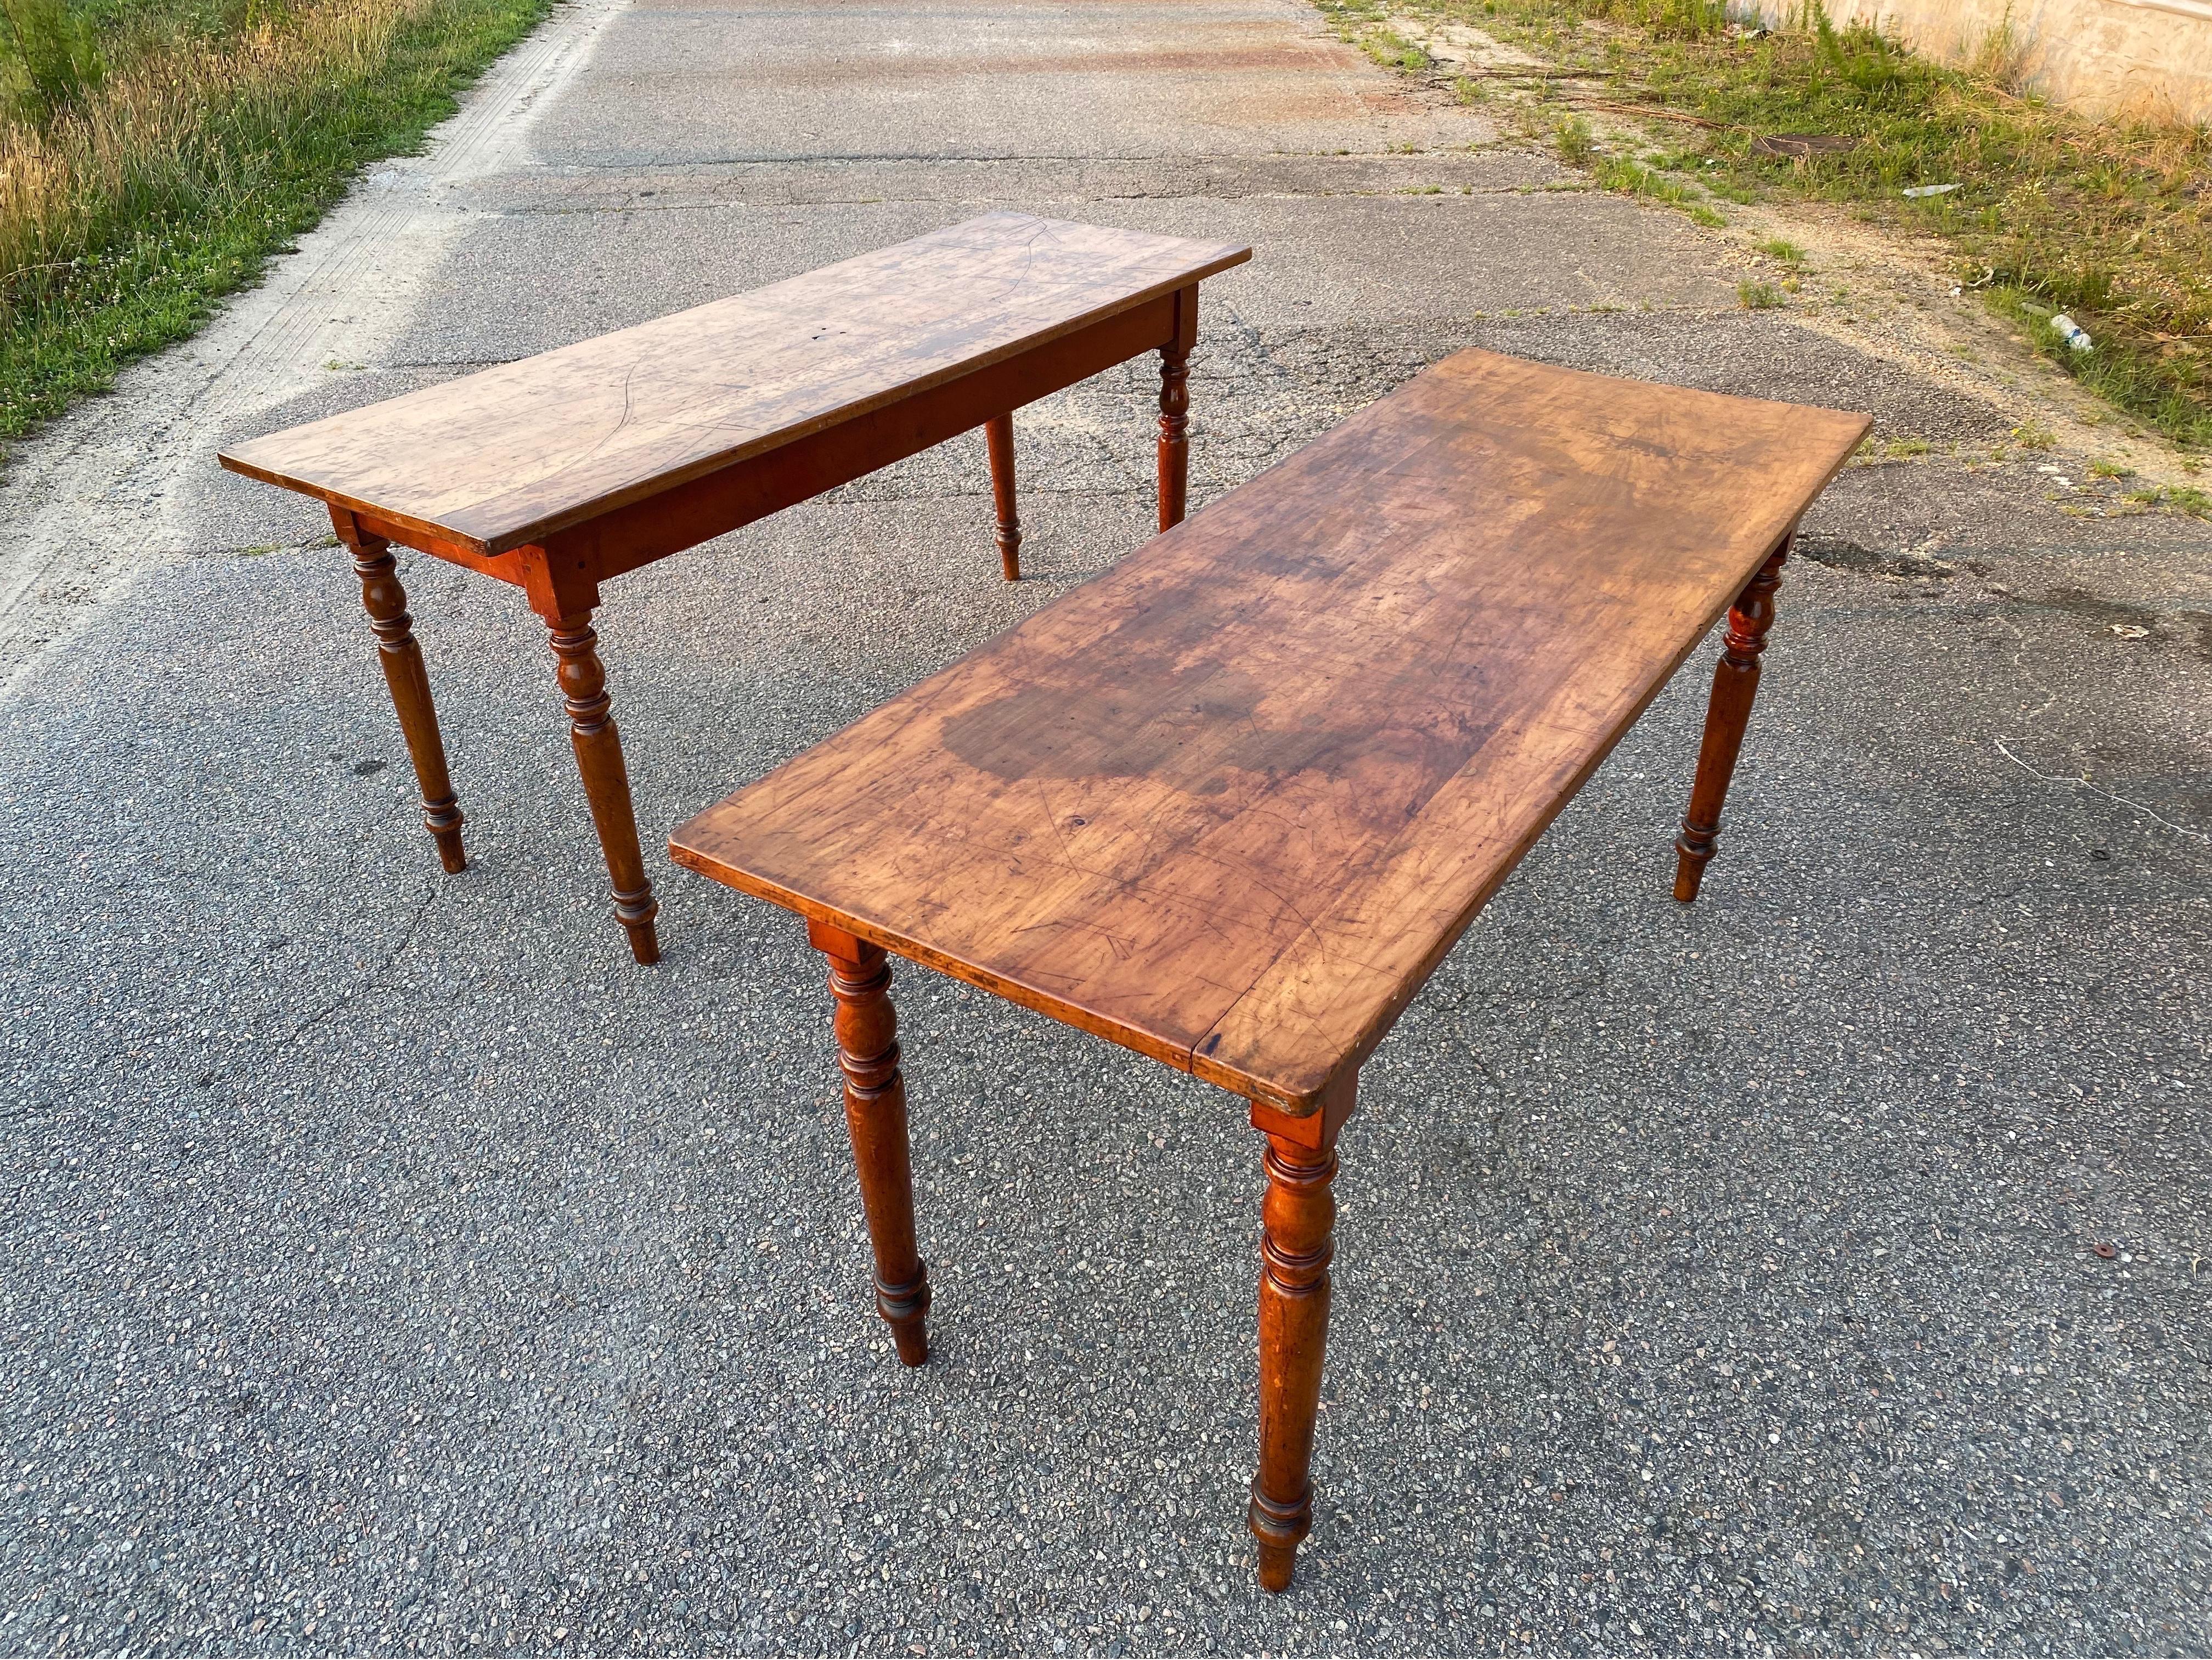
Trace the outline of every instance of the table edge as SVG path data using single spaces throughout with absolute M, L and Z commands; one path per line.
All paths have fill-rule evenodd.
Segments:
M 1635 706 L 1575 773 L 1552 805 L 1471 899 L 1416 969 L 1407 973 L 1334 1067 L 1313 1080 L 1263 1080 L 1244 1069 L 1217 1062 L 1201 1052 L 1205 1039 L 1228 1020 L 1249 990 L 1224 1009 L 1192 1050 L 1187 1069 L 1195 1077 L 1253 1098 L 1263 1098 L 1293 1117 L 1309 1116 L 1322 1105 L 1328 1089 L 1349 1069 L 1355 1072 L 1379 1046 L 1496 893 L 1638 721 L 1733 606 L 1741 592 L 1741 585 L 1720 603 L 1644 690 Z M 1862 416 L 1859 434 L 1797 512 L 1750 567 L 1746 581 L 1775 553 L 1795 542 L 1802 516 L 1841 471 L 1874 423 L 1871 416 Z
M 672 863 L 732 890 L 774 905 L 805 921 L 827 923 L 899 957 L 1044 1015 L 1069 1028 L 1114 1043 L 1182 1072 L 1190 1072 L 1191 1047 L 1161 1039 L 1140 1028 L 1104 1019 L 1047 991 L 942 952 L 908 935 L 722 862 L 675 839 L 692 820 L 688 818 L 672 833 L 667 847 Z
M 1085 1032 L 1103 1037 L 1246 1098 L 1300 1119 L 1314 1115 L 1347 1068 L 1356 1070 L 1382 1042 L 1496 892 L 1733 606 L 1744 584 L 1772 555 L 1796 538 L 1803 517 L 1847 465 L 1874 423 L 1871 415 L 1814 405 L 1796 406 L 1856 424 L 1856 430 L 1775 532 L 1759 543 L 1760 550 L 1664 666 L 1653 675 L 1629 713 L 1592 751 L 1524 837 L 1471 898 L 1415 970 L 1408 971 L 1327 1073 L 1291 1079 L 1265 1077 L 1200 1053 L 1205 1041 L 1229 1018 L 1249 990 L 1224 1009 L 1211 1027 L 1188 1047 L 1164 1044 L 1140 1029 L 1113 1022 L 1046 991 L 949 956 L 894 928 L 874 923 L 678 843 L 685 827 L 720 804 L 710 803 L 672 831 L 668 848 L 674 862 L 710 879 L 805 917 L 823 921 L 895 953 Z
M 486 536 L 413 514 L 252 461 L 238 453 L 283 432 L 262 435 L 216 453 L 222 469 L 459 545 L 479 556 L 489 557 L 522 547 L 543 544 L 546 539 L 732 466 L 751 461 L 792 444 L 1042 347 L 1250 261 L 1254 250 L 1249 244 L 1216 243 L 1214 255 L 1179 273 L 992 351 L 963 359 L 861 399 L 627 486 L 619 486 L 582 503 Z M 634 326 L 644 329 L 667 319 L 663 318 Z

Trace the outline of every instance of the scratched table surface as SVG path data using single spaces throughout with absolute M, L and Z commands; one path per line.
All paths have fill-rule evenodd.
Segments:
M 1250 249 L 1000 211 L 726 299 L 234 447 L 222 459 L 233 471 L 318 496 L 486 556 L 528 544 L 692 478 L 732 465 L 1067 335 L 1248 260 Z
M 684 865 L 1249 1096 L 1301 1113 L 1371 1049 L 1454 939 L 1852 452 L 1868 427 L 1864 417 L 1633 383 L 1469 350 L 1446 361 L 1034 617 L 680 827 L 671 848 Z

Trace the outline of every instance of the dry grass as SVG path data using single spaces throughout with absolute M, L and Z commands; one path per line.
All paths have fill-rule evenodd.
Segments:
M 1869 220 L 1943 240 L 1959 283 L 2019 322 L 2038 348 L 2106 397 L 2185 445 L 2212 445 L 2212 131 L 2139 121 L 2090 122 L 2022 94 L 2011 43 L 1999 35 L 1970 70 L 1935 65 L 1870 28 L 1833 29 L 1815 5 L 1803 8 L 1797 26 L 1763 33 L 1733 26 L 1715 0 L 1393 0 L 1391 11 L 1467 23 L 1546 57 L 1573 77 L 1493 83 L 1492 97 L 1525 104 L 1531 132 L 1551 133 L 1577 105 L 1613 112 L 1650 111 L 1652 141 L 1636 154 L 1595 159 L 1599 183 L 1714 216 L 1729 201 L 1817 199 L 1848 204 Z M 1809 132 L 1850 141 L 1849 149 L 1791 160 L 1753 150 L 1757 137 Z M 1322 0 L 1342 29 L 1356 40 L 1382 13 L 1381 0 Z M 2089 332 L 2096 350 L 2073 353 L 2048 325 L 2063 311 Z M 1905 188 L 1948 185 L 1943 194 L 1907 198 Z
M 541 14 L 546 0 L 167 0 L 72 12 L 59 0 L 0 0 L 8 51 L 0 64 L 0 437 L 11 437 L 107 380 L 122 361 L 189 333 L 218 295 L 254 278 L 266 258 L 318 218 L 363 161 L 413 146 L 427 126 L 452 107 L 453 92 Z
M 229 141 L 240 128 L 276 133 L 284 129 L 304 84 L 319 89 L 364 79 L 386 58 L 395 27 L 423 6 L 423 0 L 325 0 L 282 29 L 268 21 L 224 40 L 188 34 L 102 78 L 41 119 L 35 103 L 19 96 L 14 115 L 0 133 L 0 320 L 56 284 L 40 279 L 105 240 L 114 222 L 182 198 L 198 198 L 237 166 Z

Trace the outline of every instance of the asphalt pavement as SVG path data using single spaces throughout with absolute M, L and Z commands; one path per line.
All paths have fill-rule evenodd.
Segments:
M 257 296 L 14 457 L 0 493 L 13 687 L 0 707 L 0 1648 L 10 1652 L 2201 1652 L 2212 1645 L 2212 1159 L 2205 1130 L 2212 928 L 2212 532 L 2193 520 L 2125 516 L 2076 455 L 2003 446 L 2014 417 L 1963 384 L 1736 301 L 1731 249 L 1675 214 L 1574 189 L 1556 161 L 1369 64 L 1291 0 L 750 3 L 568 7 L 473 100 L 429 156 L 380 168 Z M 1021 412 L 1026 581 L 999 580 L 980 435 L 611 584 L 599 626 L 662 909 L 663 964 L 629 964 L 574 772 L 543 630 L 511 591 L 418 556 L 404 560 L 475 863 L 440 873 L 349 572 L 307 503 L 216 471 L 214 447 L 723 295 L 998 206 L 1255 244 L 1253 264 L 1209 284 L 1192 377 L 1194 499 L 1200 505 L 1460 345 L 1873 413 L 1893 459 L 1847 471 L 1807 522 L 1717 859 L 1694 908 L 1668 891 L 1712 648 L 1702 649 L 1490 905 L 1369 1065 L 1342 1152 L 1334 1319 L 1316 1468 L 1316 1524 L 1290 1596 L 1258 1592 L 1242 1513 L 1253 1462 L 1259 1143 L 1231 1097 L 913 967 L 897 976 L 934 1357 L 903 1371 L 873 1313 L 817 959 L 789 916 L 672 867 L 668 828 L 1109 566 L 1148 533 L 1153 372 L 1133 365 Z

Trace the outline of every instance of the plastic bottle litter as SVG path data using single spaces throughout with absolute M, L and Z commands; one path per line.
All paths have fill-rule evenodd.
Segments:
M 2063 313 L 2051 317 L 2051 326 L 2075 351 L 2085 353 L 2094 350 L 2094 344 L 2090 337 L 2074 322 L 2069 316 Z
M 1958 182 L 1940 185 L 1926 185 L 1905 188 L 1900 193 L 1906 198 L 1919 198 L 1942 195 L 1957 190 L 1961 187 Z

